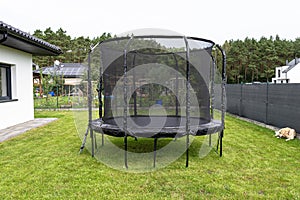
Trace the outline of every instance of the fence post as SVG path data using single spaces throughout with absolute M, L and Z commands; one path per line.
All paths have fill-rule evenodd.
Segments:
M 268 124 L 268 109 L 269 101 L 268 103 L 269 99 L 269 84 L 267 81 L 267 85 L 266 88 L 267 86 L 266 91 L 267 89 L 266 94 L 266 103 L 265 104 L 266 108 L 265 123 L 266 124 Z
M 242 103 L 243 94 L 242 96 L 243 90 L 243 84 L 240 84 L 241 88 L 240 89 L 240 99 L 239 112 L 239 116 L 242 116 L 242 105 L 243 101 Z

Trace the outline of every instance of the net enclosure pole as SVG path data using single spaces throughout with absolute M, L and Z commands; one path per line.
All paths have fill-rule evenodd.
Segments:
M 212 63 L 212 67 L 210 71 L 211 73 L 211 93 L 210 91 L 211 95 L 210 96 L 211 110 L 209 111 L 211 111 L 210 115 L 211 113 L 211 118 L 214 119 L 214 111 L 215 95 L 214 88 L 215 84 L 214 86 L 215 81 L 214 76 L 215 78 L 215 72 L 216 62 L 214 58 L 213 57 L 212 55 L 211 57 Z
M 93 158 L 94 156 L 94 136 L 92 127 L 92 92 L 91 75 L 91 54 L 93 51 L 93 50 L 99 43 L 92 48 L 91 47 L 88 53 L 88 66 L 87 73 L 87 85 L 88 103 L 88 127 L 84 136 L 84 138 L 82 144 L 80 148 L 80 153 L 81 153 L 85 146 L 86 140 L 89 133 L 90 133 L 90 135 L 92 146 L 92 152 L 91 154 Z
M 132 64 L 133 70 L 133 91 L 134 107 L 134 116 L 138 115 L 137 114 L 137 99 L 136 84 L 136 79 L 135 68 L 134 70 L 135 66 L 136 53 L 134 53 L 133 58 Z
M 179 95 L 178 97 L 179 94 L 177 93 L 179 93 L 178 88 L 178 72 L 179 74 L 178 67 L 178 61 L 175 54 L 173 52 L 173 56 L 175 61 L 176 68 L 176 72 L 175 87 L 175 92 L 176 100 L 175 105 L 176 103 L 175 108 L 175 115 L 178 116 L 178 108 L 179 104 L 178 99 Z
M 190 55 L 188 41 L 186 37 L 184 37 L 184 41 L 186 46 L 186 167 L 188 167 L 189 157 L 189 147 L 190 143 L 189 139 L 190 131 L 190 66 L 189 57 Z
M 221 88 L 222 86 L 221 95 L 221 108 L 222 114 L 221 116 L 222 130 L 220 134 L 220 139 L 219 137 L 220 143 L 220 158 L 222 155 L 222 139 L 224 135 L 225 123 L 225 95 L 226 77 L 226 56 L 225 52 L 221 47 L 220 45 L 216 45 L 216 46 L 220 51 L 222 55 L 222 81 Z
M 126 169 L 128 169 L 128 165 L 127 158 L 128 154 L 127 153 L 127 149 L 128 143 L 127 145 L 128 129 L 127 125 L 128 115 L 127 111 L 128 109 L 127 90 L 128 90 L 127 75 L 127 51 L 133 38 L 133 36 L 132 36 L 127 43 L 124 49 L 124 55 L 123 60 L 124 58 L 123 74 L 124 78 L 123 79 L 123 99 L 124 103 L 123 108 L 123 120 L 124 138 L 124 150 L 125 148 L 124 155 L 124 161 Z
M 91 152 L 93 158 L 94 156 L 94 138 L 93 131 L 91 127 L 92 121 L 92 93 L 91 76 L 91 58 L 92 48 L 89 52 L 88 57 L 88 88 L 88 114 L 89 122 L 88 124 L 90 132 L 91 144 Z
M 102 120 L 103 114 L 103 107 L 102 109 L 103 105 L 102 97 L 103 87 L 103 76 L 102 72 L 103 68 L 102 70 L 103 65 L 101 63 L 101 55 L 100 55 L 99 72 L 99 87 L 98 94 L 99 110 L 99 119 Z M 104 144 L 104 134 L 102 130 L 101 137 L 101 143 L 103 147 Z M 100 42 L 99 45 L 101 44 Z
M 123 76 L 124 74 L 123 82 L 124 80 L 123 87 L 123 96 L 124 100 L 123 115 L 123 120 L 124 138 L 124 150 L 125 148 L 124 157 L 124 161 L 126 169 L 128 168 L 127 157 L 127 103 L 128 105 L 127 100 L 127 51 L 125 48 L 124 53 L 124 69 Z
M 99 117 L 101 120 L 103 116 L 103 112 L 102 107 L 103 106 L 102 95 L 103 89 L 102 91 L 103 87 L 103 77 L 102 66 L 100 62 L 99 71 L 99 89 L 98 93 L 99 109 Z
M 211 119 L 214 119 L 214 114 L 215 98 L 214 84 L 215 82 L 215 72 L 216 62 L 212 55 L 211 56 L 211 63 L 210 68 L 211 66 L 210 73 L 210 78 L 211 82 L 210 87 L 210 111 Z M 212 134 L 209 134 L 209 145 L 211 148 L 212 142 Z

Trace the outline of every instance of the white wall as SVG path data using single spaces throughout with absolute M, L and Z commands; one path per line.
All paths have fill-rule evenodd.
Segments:
M 7 47 L 0 45 L 0 62 L 3 63 L 8 64 L 13 66 L 11 70 L 12 78 L 12 99 L 19 99 L 16 101 L 0 103 L 0 129 L 2 129 L 16 124 L 25 122 L 34 119 L 33 95 L 32 72 L 32 55 L 24 52 Z
M 287 69 L 289 66 L 279 66 L 281 67 L 276 67 L 275 70 L 275 78 L 272 78 L 272 82 L 275 83 L 276 80 L 276 83 L 281 83 L 281 80 L 286 79 L 287 79 L 287 74 L 282 72 Z M 280 70 L 280 76 L 277 75 L 279 75 L 278 70 Z
M 290 80 L 289 84 L 290 83 L 300 83 L 300 63 L 298 63 L 295 67 L 288 72 L 287 71 L 287 75 Z

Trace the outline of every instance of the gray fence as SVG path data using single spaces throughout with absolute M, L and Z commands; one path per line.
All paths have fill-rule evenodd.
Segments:
M 281 128 L 282 127 L 290 127 L 295 129 L 300 134 L 300 84 L 229 84 L 226 86 L 227 108 L 227 112 L 251 119 Z

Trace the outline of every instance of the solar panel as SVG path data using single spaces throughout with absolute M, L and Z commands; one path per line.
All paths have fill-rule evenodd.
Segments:
M 55 70 L 53 66 L 45 67 L 42 68 L 42 73 L 45 75 L 61 75 L 65 77 L 78 77 L 83 76 L 86 70 L 87 70 L 87 66 L 85 66 L 79 63 L 63 63 L 60 65 L 64 67 L 62 67 L 57 70 Z M 39 70 L 34 70 L 35 73 L 39 73 Z

